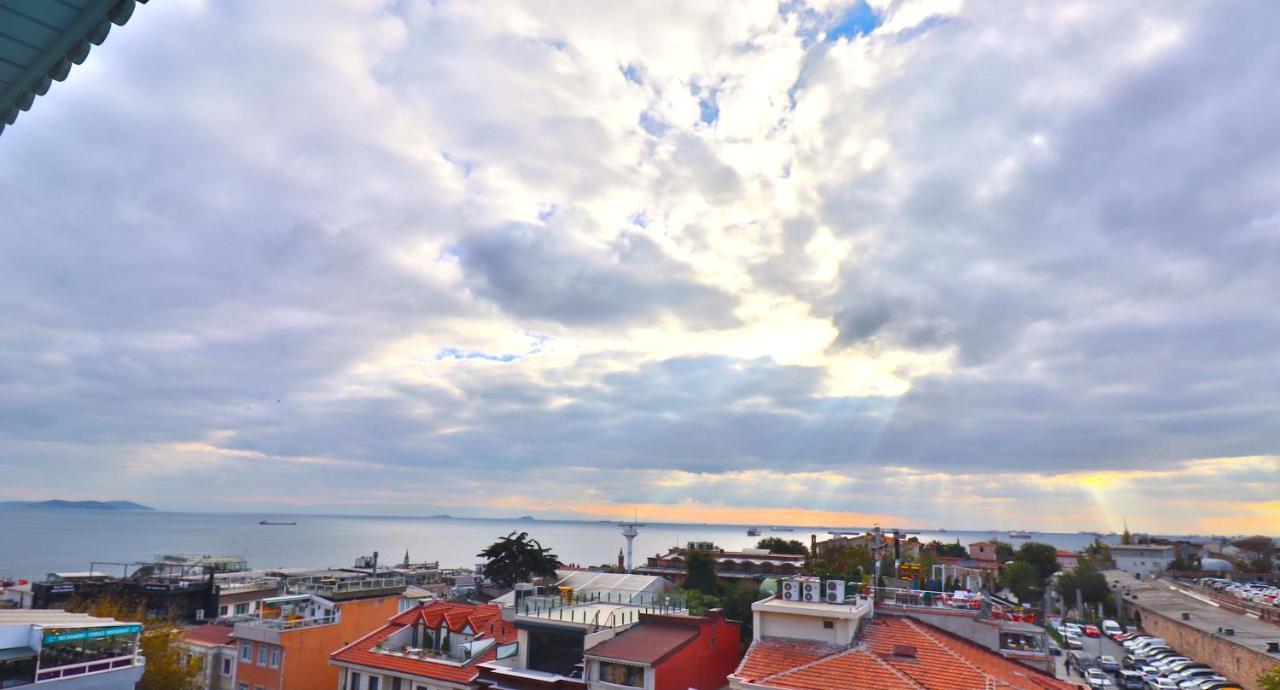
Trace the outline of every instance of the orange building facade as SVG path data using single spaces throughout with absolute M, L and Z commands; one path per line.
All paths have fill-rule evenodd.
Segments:
M 397 613 L 400 598 L 398 594 L 330 601 L 317 596 L 278 597 L 272 604 L 273 612 L 264 606 L 264 617 L 258 620 L 237 622 L 234 635 L 237 647 L 236 690 L 326 690 L 339 687 L 339 669 L 328 664 L 330 654 L 377 629 Z

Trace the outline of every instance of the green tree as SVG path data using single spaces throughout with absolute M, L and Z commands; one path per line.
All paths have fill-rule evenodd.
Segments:
M 1042 584 L 1045 580 L 1040 577 L 1036 567 L 1029 562 L 1016 560 L 1013 564 L 1006 568 L 1000 579 L 1001 586 L 1006 588 L 1024 604 L 1038 600 L 1043 592 Z
M 1078 588 L 1081 592 L 1083 601 L 1087 604 L 1094 604 L 1106 601 L 1110 593 L 1105 577 L 1091 561 L 1081 559 L 1073 570 L 1064 572 L 1056 578 L 1056 589 L 1069 605 L 1075 603 L 1075 593 Z
M 1014 551 L 1011 545 L 1003 542 L 997 542 L 995 550 L 996 559 L 997 563 L 1004 564 L 1014 559 Z
M 1258 677 L 1256 681 L 1261 690 L 1280 690 L 1280 665 L 1276 665 L 1266 672 Z
M 685 597 L 686 607 L 690 615 L 699 616 L 705 615 L 708 609 L 722 607 L 722 602 L 720 597 L 712 594 L 708 594 L 697 589 L 684 589 L 678 591 Z
M 760 540 L 757 544 L 757 548 L 769 550 L 771 553 L 784 554 L 805 555 L 809 554 L 808 548 L 800 540 L 788 540 L 778 537 L 768 537 Z
M 477 555 L 486 559 L 485 576 L 495 583 L 508 588 L 513 587 L 516 583 L 528 581 L 535 577 L 554 577 L 557 569 L 561 564 L 557 556 L 535 539 L 530 539 L 527 532 L 517 533 L 513 531 L 492 544 Z
M 114 619 L 124 622 L 139 622 L 144 627 L 139 638 L 139 652 L 147 659 L 144 673 L 136 686 L 136 690 L 198 690 L 203 665 L 198 657 L 189 658 L 178 644 L 185 634 L 176 614 L 161 617 L 147 616 L 141 602 L 133 598 L 109 596 L 101 596 L 88 600 L 75 598 L 66 605 L 67 611 Z
M 968 558 L 968 551 L 957 539 L 955 543 L 947 544 L 941 542 L 937 540 L 933 540 L 923 547 L 924 550 L 931 552 L 936 556 L 945 557 Z
M 685 553 L 686 563 L 686 574 L 684 584 L 684 588 L 688 590 L 696 590 L 709 595 L 717 595 L 718 583 L 716 569 L 716 562 L 712 555 L 706 551 L 690 550 Z
M 1021 545 L 1013 557 L 1015 561 L 1027 563 L 1034 567 L 1040 580 L 1043 581 L 1059 570 L 1055 547 L 1048 544 L 1033 542 L 1028 542 Z
M 811 559 L 804 569 L 805 574 L 852 579 L 858 578 L 874 570 L 874 562 L 869 549 L 864 546 L 845 546 L 838 550 L 828 551 L 824 558 L 816 559 Z

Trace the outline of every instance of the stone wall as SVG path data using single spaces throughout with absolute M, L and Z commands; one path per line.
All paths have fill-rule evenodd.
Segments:
M 1248 690 L 1262 690 L 1256 681 L 1257 677 L 1277 665 L 1278 659 L 1235 643 L 1229 638 L 1199 630 L 1178 620 L 1147 609 L 1131 601 L 1125 601 L 1126 607 L 1136 607 L 1140 612 L 1142 629 L 1146 632 L 1166 640 L 1172 648 L 1188 657 L 1211 666 Z

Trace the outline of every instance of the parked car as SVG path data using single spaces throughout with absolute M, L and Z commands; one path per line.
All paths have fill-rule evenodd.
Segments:
M 1113 688 L 1115 687 L 1108 676 L 1098 668 L 1090 668 L 1085 675 L 1085 680 L 1090 688 Z
M 1218 675 L 1213 676 L 1196 678 L 1184 681 L 1179 684 L 1180 690 L 1203 690 L 1207 687 L 1211 687 L 1216 684 L 1228 684 L 1227 678 Z
M 1149 690 L 1179 690 L 1176 684 L 1167 678 L 1159 677 L 1158 678 L 1147 680 L 1147 686 Z
M 1122 670 L 1116 673 L 1117 687 L 1127 690 L 1145 690 L 1146 684 L 1142 674 L 1133 670 Z
M 1067 633 L 1064 637 L 1065 644 L 1068 649 L 1077 650 L 1083 649 L 1083 641 L 1081 637 L 1075 634 Z
M 1114 639 L 1118 636 L 1123 634 L 1124 632 L 1123 628 L 1114 620 L 1104 620 L 1101 624 L 1101 629 L 1109 638 Z
M 1108 673 L 1113 673 L 1120 670 L 1120 664 L 1114 657 L 1107 655 L 1098 657 L 1098 662 L 1099 668 Z
M 1097 638 L 1101 636 L 1101 632 L 1098 627 L 1091 624 L 1083 625 L 1083 631 L 1085 636 L 1092 638 Z

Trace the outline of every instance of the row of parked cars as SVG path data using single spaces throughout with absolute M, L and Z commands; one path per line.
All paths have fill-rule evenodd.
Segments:
M 1122 632 L 1109 636 L 1125 648 L 1126 654 L 1117 664 L 1113 658 L 1115 682 L 1111 685 L 1094 685 L 1091 681 L 1091 687 L 1115 687 L 1133 690 L 1241 690 L 1241 686 L 1227 679 L 1210 666 L 1179 654 L 1162 639 L 1139 632 Z M 1098 666 L 1103 667 L 1102 661 L 1108 657 L 1100 657 Z
M 1263 582 L 1239 583 L 1231 580 L 1219 578 L 1202 578 L 1196 583 L 1222 593 L 1230 595 L 1261 605 L 1268 605 L 1280 608 L 1280 587 Z

